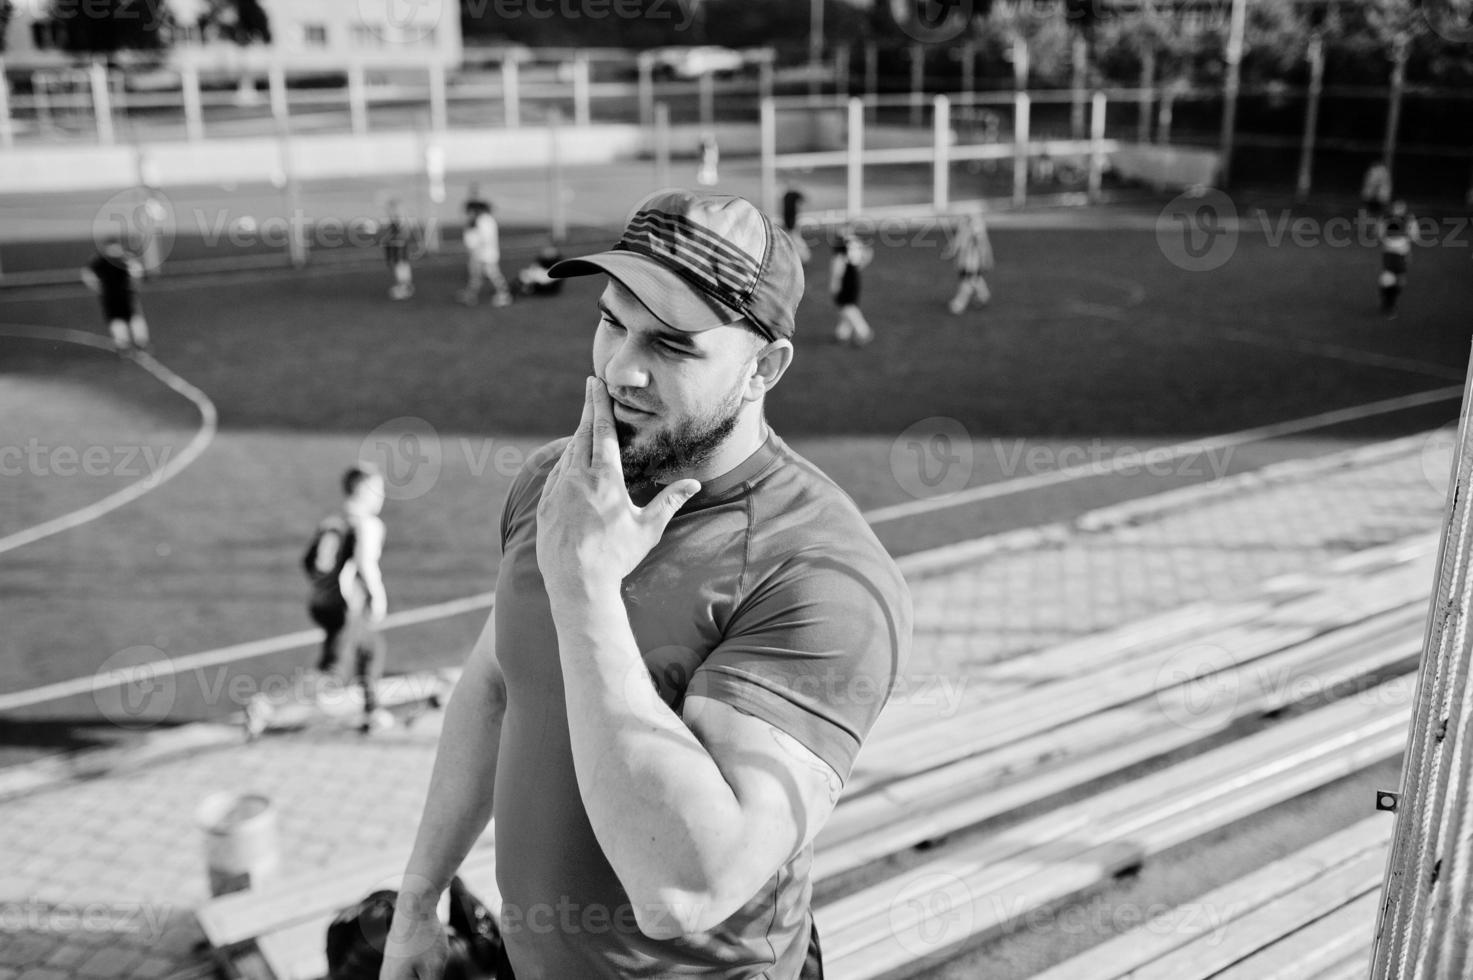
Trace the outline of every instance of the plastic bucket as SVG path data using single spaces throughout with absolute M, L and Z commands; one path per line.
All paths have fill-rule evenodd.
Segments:
M 209 873 L 211 895 L 215 896 L 256 887 L 276 874 L 279 862 L 276 834 L 276 811 L 269 798 L 258 794 L 241 794 L 227 791 L 210 795 L 198 806 L 196 820 L 204 833 L 206 861 Z

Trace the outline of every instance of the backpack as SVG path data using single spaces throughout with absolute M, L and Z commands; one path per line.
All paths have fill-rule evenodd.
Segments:
M 326 949 L 330 980 L 376 980 L 382 965 L 384 951 L 392 923 L 396 893 L 390 890 L 378 890 L 348 908 L 341 910 L 327 930 Z M 446 928 L 449 947 L 449 957 L 444 975 L 447 980 L 477 980 L 494 977 L 503 940 L 492 913 L 464 884 L 457 875 L 450 883 L 450 920 Z
M 320 596 L 335 596 L 342 599 L 340 580 L 342 570 L 355 553 L 356 533 L 350 523 L 341 515 L 334 515 L 325 519 L 318 527 L 302 559 L 303 568 L 313 587 L 314 594 Z

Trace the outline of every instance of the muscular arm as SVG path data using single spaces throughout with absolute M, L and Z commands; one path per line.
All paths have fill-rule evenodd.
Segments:
M 641 931 L 662 940 L 713 928 L 740 908 L 824 824 L 842 788 L 837 774 L 807 748 L 769 724 L 716 700 L 698 697 L 688 698 L 683 719 L 656 696 L 617 591 L 574 605 L 554 606 L 576 776 L 581 796 L 600 845 L 631 898 Z
M 426 801 L 406 873 L 405 887 L 419 890 L 434 900 L 440 895 L 490 821 L 499 747 L 507 699 L 504 678 L 492 652 L 495 620 L 488 620 L 447 706 Z
M 383 618 L 387 609 L 387 598 L 380 565 L 385 533 L 383 522 L 376 518 L 364 521 L 357 536 L 353 560 L 357 573 L 364 583 L 369 595 L 370 609 L 376 618 Z

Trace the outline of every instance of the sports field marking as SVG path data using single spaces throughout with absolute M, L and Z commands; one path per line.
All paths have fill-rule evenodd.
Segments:
M 1218 336 L 1228 340 L 1268 348 L 1285 350 L 1344 362 L 1419 374 L 1450 380 L 1464 379 L 1464 372 L 1437 363 L 1374 353 L 1340 345 L 1279 337 L 1241 329 L 1217 330 Z
M 145 353 L 133 354 L 133 361 L 167 386 L 192 402 L 201 414 L 201 426 L 184 449 L 154 473 L 83 508 L 0 538 L 0 554 L 95 520 L 127 504 L 167 482 L 192 463 L 211 443 L 217 430 L 217 411 L 212 401 L 201 391 Z M 0 335 L 71 343 L 112 351 L 112 342 L 97 335 L 75 330 L 30 324 L 0 323 Z
M 1351 407 L 1207 438 L 1174 444 L 1145 451 L 1131 450 L 1107 461 L 1094 461 L 971 488 L 951 494 L 868 510 L 864 515 L 872 526 L 1062 483 L 1167 462 L 1181 458 L 1240 446 L 1462 397 L 1463 386 L 1452 386 Z

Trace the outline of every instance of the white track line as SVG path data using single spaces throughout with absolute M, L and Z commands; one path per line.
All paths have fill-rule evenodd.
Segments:
M 184 450 L 154 473 L 81 509 L 1 538 L 0 554 L 95 520 L 127 504 L 167 482 L 192 463 L 210 444 L 217 430 L 218 417 L 215 406 L 205 394 L 145 353 L 133 354 L 134 362 L 195 405 L 201 416 L 201 426 Z M 74 343 L 113 351 L 110 341 L 93 334 L 68 329 L 26 324 L 0 323 L 0 335 Z
M 1168 461 L 1307 431 L 1462 397 L 1462 386 L 1453 386 L 1380 401 L 1194 441 L 1185 442 L 1144 451 L 1130 450 L 1108 461 L 1097 461 L 984 485 L 946 495 L 878 508 L 864 513 L 871 526 L 918 515 L 975 503 L 1042 487 Z
M 1335 344 L 1277 337 L 1240 329 L 1217 331 L 1218 336 L 1231 341 L 1273 349 L 1277 349 L 1367 366 L 1420 374 L 1450 380 L 1462 380 L 1466 375 L 1462 371 L 1432 362 L 1375 353 Z

